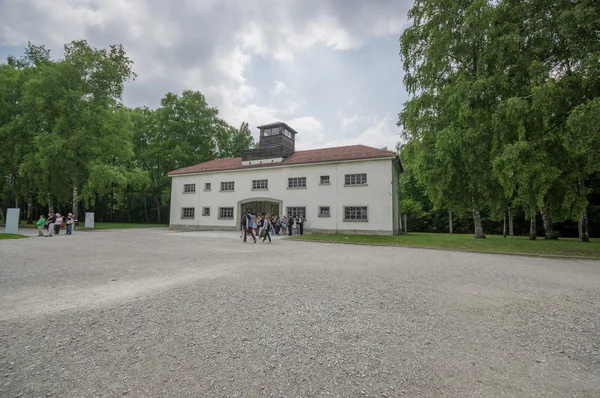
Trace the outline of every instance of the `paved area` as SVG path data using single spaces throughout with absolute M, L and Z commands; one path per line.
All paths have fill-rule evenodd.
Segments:
M 600 397 L 600 261 L 560 260 L 415 249 L 321 244 L 275 239 L 272 244 L 242 244 L 234 233 L 176 233 L 163 229 L 82 232 L 67 236 L 0 241 L 0 397 L 307 397 L 328 396 L 351 397 L 445 396 L 468 397 Z

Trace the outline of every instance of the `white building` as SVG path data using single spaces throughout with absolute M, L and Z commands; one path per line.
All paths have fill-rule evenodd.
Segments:
M 275 123 L 260 127 L 260 148 L 244 150 L 242 158 L 219 159 L 172 171 L 169 175 L 172 179 L 170 228 L 193 230 L 239 230 L 247 208 L 258 214 L 303 215 L 306 219 L 304 227 L 307 232 L 385 234 L 396 234 L 399 230 L 398 195 L 398 174 L 401 170 L 400 162 L 395 152 L 359 145 L 300 151 L 295 151 L 295 139 L 297 132 L 284 123 Z

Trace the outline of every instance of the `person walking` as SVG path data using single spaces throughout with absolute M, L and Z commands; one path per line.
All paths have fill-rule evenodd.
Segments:
M 300 235 L 300 223 L 301 215 L 299 215 L 295 217 L 294 220 L 296 231 L 296 235 Z
M 263 224 L 262 228 L 264 229 L 265 233 L 265 235 L 263 239 L 263 243 L 265 242 L 268 237 L 269 243 L 271 243 L 271 239 L 270 232 L 272 227 L 268 217 L 265 217 L 263 221 Z
M 46 220 L 44 216 L 42 215 L 40 215 L 40 217 L 38 221 L 37 222 L 37 226 L 38 236 L 44 236 L 44 228 Z
M 294 220 L 295 216 L 289 216 L 287 225 L 288 231 L 288 236 L 292 236 L 292 232 L 294 223 Z
M 247 231 L 248 229 L 247 224 L 247 218 L 245 215 L 242 219 L 241 230 L 241 234 L 240 238 L 242 238 L 244 243 L 246 242 L 247 238 Z
M 72 213 L 68 213 L 68 215 L 66 219 L 66 230 L 67 228 L 66 234 L 68 235 L 72 235 L 73 226 L 75 221 Z
M 299 220 L 299 234 L 302 235 L 304 230 L 303 230 L 305 219 L 302 215 L 300 215 Z
M 256 216 L 252 214 L 250 210 L 248 210 L 247 213 L 247 224 L 249 229 L 250 227 L 250 232 L 255 244 L 257 242 L 256 233 L 257 224 L 256 221 Z

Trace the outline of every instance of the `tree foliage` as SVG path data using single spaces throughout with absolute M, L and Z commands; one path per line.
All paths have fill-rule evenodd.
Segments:
M 242 150 L 254 144 L 246 123 L 239 129 L 230 126 L 218 116 L 218 110 L 209 106 L 201 92 L 185 91 L 180 95 L 169 93 L 162 99 L 160 107 L 154 110 L 145 108 L 129 109 L 123 105 L 122 98 L 125 82 L 134 79 L 133 63 L 120 44 L 104 49 L 93 48 L 85 40 L 71 42 L 64 46 L 64 57 L 53 61 L 47 48 L 30 44 L 21 58 L 9 57 L 6 63 L 0 65 L 0 138 L 4 144 L 0 149 L 0 207 L 28 205 L 28 210 L 34 204 L 77 214 L 81 210 L 97 211 L 97 219 L 115 220 L 119 219 L 167 222 L 170 191 L 168 172 L 177 168 L 221 157 L 241 155 Z
M 483 210 L 494 219 L 502 219 L 508 206 L 520 208 L 532 222 L 532 237 L 534 237 L 536 213 L 541 213 L 546 238 L 554 239 L 553 221 L 584 220 L 589 196 L 588 182 L 598 170 L 598 119 L 600 88 L 600 9 L 593 0 L 572 1 L 488 1 L 484 0 L 449 2 L 440 0 L 417 0 L 408 14 L 413 23 L 401 36 L 401 51 L 405 73 L 404 81 L 411 98 L 400 113 L 399 122 L 414 153 L 408 160 L 414 164 L 414 174 L 436 209 L 445 207 L 464 214 L 472 208 L 476 237 L 483 237 L 478 211 Z

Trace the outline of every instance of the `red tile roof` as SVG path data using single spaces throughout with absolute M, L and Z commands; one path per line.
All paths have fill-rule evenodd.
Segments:
M 396 153 L 392 151 L 361 145 L 347 146 L 297 151 L 281 162 L 274 163 L 242 165 L 242 157 L 235 158 L 219 159 L 210 161 L 187 167 L 172 171 L 169 175 L 222 171 L 229 170 L 268 167 L 297 164 L 303 164 L 327 162 L 334 161 L 353 160 L 396 157 Z

